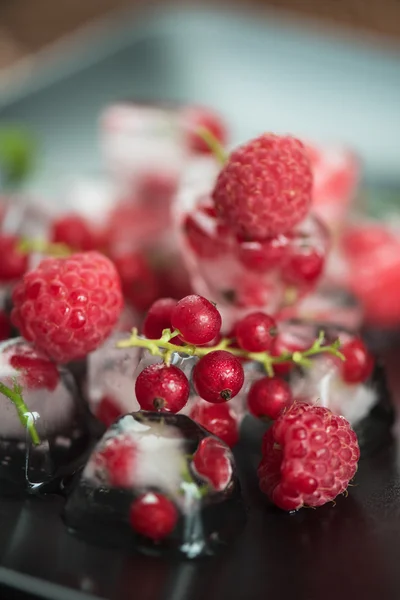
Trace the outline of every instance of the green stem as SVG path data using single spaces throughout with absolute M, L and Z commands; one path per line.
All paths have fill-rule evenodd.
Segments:
M 18 248 L 21 253 L 28 254 L 34 252 L 45 254 L 51 256 L 61 257 L 68 256 L 73 252 L 66 244 L 60 243 L 55 243 L 49 242 L 45 240 L 39 239 L 24 239 L 20 241 Z
M 214 135 L 211 131 L 204 127 L 200 127 L 196 132 L 196 133 L 206 144 L 209 148 L 216 159 L 221 165 L 224 165 L 227 159 L 227 154 L 221 143 L 219 141 Z
M 201 357 L 211 352 L 219 350 L 225 350 L 237 357 L 261 363 L 270 378 L 274 375 L 273 365 L 291 361 L 298 365 L 309 366 L 311 362 L 308 357 L 323 353 L 329 353 L 343 360 L 344 356 L 339 351 L 340 343 L 338 339 L 330 345 L 323 346 L 324 340 L 324 334 L 322 331 L 311 347 L 303 351 L 285 352 L 278 356 L 273 356 L 266 352 L 251 352 L 238 348 L 230 347 L 232 340 L 224 338 L 220 341 L 218 345 L 210 347 L 199 347 L 191 345 L 181 346 L 175 345 L 169 341 L 179 334 L 178 330 L 172 332 L 168 329 L 164 330 L 160 339 L 148 339 L 140 337 L 136 328 L 132 330 L 132 334 L 129 339 L 118 342 L 117 347 L 121 348 L 138 347 L 146 349 L 154 356 L 159 356 L 169 361 L 172 353 L 183 353 L 188 355 Z
M 0 381 L 0 392 L 4 395 L 9 398 L 16 408 L 18 416 L 24 428 L 26 428 L 29 432 L 34 445 L 40 445 L 40 438 L 35 427 L 34 420 L 32 415 L 25 403 L 22 396 L 22 388 L 15 384 L 12 390 Z

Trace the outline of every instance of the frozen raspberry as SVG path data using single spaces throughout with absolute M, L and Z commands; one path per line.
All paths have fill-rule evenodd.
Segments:
M 279 136 L 272 134 L 265 134 L 234 150 L 219 175 L 212 195 L 219 217 L 241 237 L 251 240 L 263 239 L 290 231 L 294 226 L 304 218 L 310 206 L 313 182 L 309 159 L 304 146 L 299 140 L 288 136 Z
M 219 404 L 213 404 L 206 402 L 199 401 L 195 406 L 190 414 L 191 418 L 208 431 L 223 441 L 231 448 L 239 441 L 239 428 L 237 419 L 230 407 L 229 403 Z
M 304 506 L 317 507 L 333 500 L 347 489 L 349 482 L 355 475 L 360 454 L 357 437 L 347 420 L 340 416 L 335 415 L 327 408 L 301 403 L 296 403 L 284 413 L 264 435 L 262 450 L 263 457 L 258 468 L 260 488 L 276 505 L 284 510 L 296 510 Z
M 279 235 L 264 241 L 254 241 L 238 240 L 239 243 L 237 248 L 238 258 L 244 266 L 252 271 L 262 273 L 268 272 L 281 266 L 285 258 L 289 241 L 287 237 L 283 235 Z
M 155 275 L 145 257 L 139 253 L 131 252 L 111 256 L 121 279 L 123 293 L 128 302 L 135 308 L 139 310 L 145 310 L 155 301 L 158 296 L 158 287 Z
M 232 477 L 232 465 L 229 457 L 227 448 L 223 443 L 216 439 L 210 437 L 202 439 L 193 457 L 192 467 L 196 474 L 208 481 L 211 486 L 217 491 L 222 491 L 226 488 Z
M 96 411 L 96 416 L 102 423 L 108 427 L 112 425 L 123 413 L 115 399 L 109 396 L 103 396 L 98 404 Z
M 215 305 L 203 297 L 198 295 L 193 294 L 181 299 L 172 310 L 171 321 L 173 328 L 180 330 L 180 338 L 189 344 L 202 345 L 209 343 L 217 336 L 220 331 L 222 322 L 221 316 Z
M 316 249 L 308 246 L 305 248 L 298 246 L 291 249 L 284 264 L 282 271 L 282 278 L 288 283 L 296 285 L 313 285 L 319 278 L 324 270 L 325 259 L 324 255 Z
M 171 318 L 172 312 L 177 302 L 177 301 L 171 298 L 160 298 L 153 303 L 149 309 L 143 324 L 143 334 L 149 339 L 156 339 L 160 338 L 164 329 L 171 328 Z
M 95 232 L 86 220 L 81 216 L 77 214 L 69 214 L 58 219 L 53 222 L 50 233 L 51 242 L 64 244 L 75 251 L 88 251 L 97 249 L 101 243 L 100 237 Z
M 229 352 L 222 350 L 217 350 L 203 356 L 195 366 L 192 373 L 194 386 L 199 396 L 205 400 L 212 403 L 220 403 L 228 401 L 237 395 L 243 386 L 244 380 L 244 373 L 243 368 L 239 360 Z
M 272 346 L 277 333 L 277 329 L 276 324 L 273 318 L 266 314 L 261 312 L 255 312 L 250 314 L 238 321 L 235 327 L 235 336 L 239 347 L 250 352 L 257 352 L 268 351 Z
M 131 526 L 135 532 L 156 542 L 160 541 L 170 535 L 174 530 L 178 520 L 178 513 L 174 504 L 165 496 L 161 494 L 153 492 L 147 492 L 138 497 L 131 505 L 129 517 Z
M 220 116 L 208 108 L 192 106 L 194 107 L 187 107 L 183 112 L 183 116 L 184 126 L 187 131 L 187 145 L 192 152 L 202 154 L 208 154 L 212 152 L 209 147 L 205 142 L 196 132 L 201 128 L 207 129 L 223 147 L 227 141 L 227 133 L 225 125 Z
M 156 363 L 145 368 L 139 375 L 136 381 L 135 389 L 137 400 L 143 410 L 169 412 L 177 413 L 185 406 L 189 397 L 190 389 L 188 380 L 185 374 L 177 367 L 173 366 L 168 366 L 163 363 Z
M 133 485 L 135 477 L 135 466 L 137 455 L 137 449 L 132 440 L 126 436 L 112 438 L 107 441 L 96 457 L 96 461 L 99 467 L 105 471 L 108 482 L 112 486 L 120 488 L 127 488 Z
M 11 323 L 9 317 L 5 312 L 0 310 L 0 341 L 6 340 L 10 338 L 11 334 Z
M 59 373 L 56 365 L 47 358 L 32 350 L 28 349 L 21 349 L 15 354 L 11 355 L 9 361 L 11 366 L 15 369 L 22 372 L 23 376 L 23 385 L 30 389 L 38 389 L 45 388 L 52 391 L 57 387 L 59 380 Z
M 195 213 L 187 216 L 183 224 L 183 228 L 186 239 L 192 250 L 198 257 L 205 259 L 214 259 L 226 253 L 229 249 L 227 237 L 227 231 L 226 227 L 217 225 L 214 219 L 207 218 L 198 213 Z
M 282 412 L 292 403 L 292 394 L 289 385 L 283 380 L 277 377 L 264 377 L 253 384 L 250 389 L 248 395 L 247 402 L 249 410 L 254 416 L 273 420 L 277 419 Z
M 27 270 L 29 258 L 28 254 L 21 252 L 18 248 L 20 241 L 16 236 L 4 234 L 0 234 L 0 254 L 1 258 L 0 265 L 0 283 L 7 283 L 15 281 L 21 278 Z
M 177 186 L 177 178 L 175 172 L 167 173 L 162 171 L 160 172 L 155 172 L 145 173 L 138 182 L 138 186 L 137 193 L 139 202 L 151 207 L 165 209 L 175 193 Z
M 345 343 L 340 349 L 346 360 L 340 363 L 342 377 L 346 383 L 355 384 L 365 382 L 370 376 L 374 366 L 374 361 L 371 355 L 361 339 L 355 338 Z
M 123 307 L 123 300 L 119 277 L 112 262 L 97 251 L 72 255 L 66 258 L 49 258 L 42 261 L 37 268 L 27 273 L 15 288 L 13 294 L 13 302 L 12 321 L 26 339 L 35 343 L 38 348 L 55 361 L 63 363 L 83 357 L 98 347 L 109 335 L 117 322 Z

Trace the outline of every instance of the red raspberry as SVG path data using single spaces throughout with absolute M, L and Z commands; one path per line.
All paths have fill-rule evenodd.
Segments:
M 277 419 L 284 409 L 286 409 L 292 402 L 292 393 L 288 384 L 283 380 L 277 377 L 264 377 L 253 384 L 249 391 L 247 400 L 249 411 L 255 416 L 261 418 L 265 418 L 273 420 Z
M 59 382 L 59 373 L 55 364 L 46 357 L 33 350 L 27 349 L 18 349 L 18 353 L 11 355 L 9 361 L 10 365 L 15 369 L 23 373 L 23 384 L 30 389 L 38 389 L 45 388 L 52 391 L 56 388 Z
M 9 339 L 11 335 L 11 324 L 9 316 L 3 311 L 0 310 L 0 341 L 3 341 Z
M 81 216 L 77 214 L 68 214 L 54 221 L 51 228 L 50 235 L 51 241 L 55 243 L 61 243 L 66 245 L 75 251 L 88 251 L 98 249 L 101 242 L 100 238 L 92 229 L 88 222 Z
M 177 301 L 171 298 L 160 298 L 153 303 L 148 311 L 143 324 L 143 334 L 149 339 L 156 339 L 160 338 L 164 329 L 171 328 L 171 318 L 172 312 L 177 303 Z
M 174 504 L 168 498 L 161 494 L 153 492 L 147 492 L 138 497 L 132 504 L 130 508 L 129 520 L 134 531 L 157 542 L 169 536 L 174 530 L 178 520 L 178 513 Z
M 196 474 L 207 480 L 212 487 L 217 491 L 222 491 L 226 488 L 230 481 L 232 476 L 232 465 L 228 453 L 228 449 L 223 443 L 216 439 L 210 437 L 202 439 L 193 457 L 192 467 Z
M 72 255 L 66 258 L 49 258 L 42 261 L 37 268 L 27 273 L 13 291 L 13 302 L 12 321 L 26 339 L 35 343 L 38 348 L 55 361 L 63 363 L 83 357 L 98 347 L 109 335 L 117 322 L 123 307 L 123 300 L 119 277 L 112 262 L 97 251 Z
M 138 253 L 132 252 L 128 252 L 123 254 L 119 254 L 112 257 L 113 261 L 121 279 L 123 293 L 125 297 L 132 306 L 139 310 L 145 310 L 155 301 L 158 296 L 158 287 L 155 275 L 145 257 Z
M 212 404 L 204 401 L 199 401 L 195 406 L 190 414 L 191 418 L 208 431 L 223 441 L 231 448 L 239 441 L 239 428 L 237 419 L 233 412 L 229 407 L 229 403 L 219 404 Z
M 239 347 L 250 352 L 261 352 L 270 350 L 277 334 L 276 324 L 273 318 L 266 314 L 261 312 L 255 312 L 250 314 L 238 321 L 235 327 L 235 336 Z
M 190 389 L 189 383 L 185 374 L 177 367 L 172 365 L 168 366 L 163 363 L 157 363 L 146 367 L 139 375 L 136 381 L 135 389 L 137 400 L 143 410 L 168 412 L 177 413 L 185 406 L 189 397 Z
M 244 373 L 243 368 L 239 360 L 229 352 L 222 350 L 218 350 L 210 352 L 200 359 L 192 371 L 193 381 L 194 386 L 199 396 L 205 400 L 212 403 L 220 403 L 228 401 L 237 395 L 243 386 L 244 380 Z
M 374 361 L 368 350 L 361 339 L 355 338 L 345 343 L 340 349 L 345 358 L 345 361 L 340 363 L 342 376 L 344 381 L 351 384 L 361 383 L 367 380 L 371 375 L 374 365 Z
M 347 489 L 349 482 L 355 475 L 360 454 L 357 437 L 347 420 L 340 416 L 335 415 L 327 408 L 300 403 L 296 403 L 284 413 L 264 435 L 262 450 L 263 457 L 258 468 L 260 488 L 276 505 L 284 510 L 296 510 L 304 506 L 317 507 L 333 500 Z
M 272 134 L 264 134 L 234 151 L 220 172 L 212 195 L 219 217 L 240 236 L 246 239 L 263 239 L 289 231 L 304 218 L 310 207 L 313 181 L 309 159 L 304 145 L 297 139 L 287 136 L 279 136 Z
M 115 487 L 124 488 L 130 487 L 134 484 L 135 472 L 135 466 L 137 455 L 137 448 L 131 439 L 126 436 L 121 436 L 108 439 L 103 447 L 96 457 L 97 464 L 106 471 L 107 478 L 110 485 Z
M 96 410 L 96 418 L 109 427 L 123 414 L 115 399 L 109 396 L 105 396 L 101 398 Z
M 0 254 L 1 258 L 0 265 L 0 283 L 8 283 L 20 279 L 26 271 L 28 267 L 29 256 L 25 253 L 22 253 L 18 248 L 20 241 L 16 236 L 4 234 L 0 234 Z
M 180 330 L 180 338 L 189 344 L 204 345 L 210 342 L 217 336 L 220 331 L 222 323 L 221 316 L 215 305 L 203 297 L 198 295 L 193 294 L 181 299 L 174 308 L 171 315 L 171 321 L 173 328 Z
M 220 116 L 210 109 L 202 107 L 194 107 L 188 107 L 183 111 L 184 126 L 188 129 L 187 142 L 190 150 L 195 153 L 208 154 L 212 152 L 209 147 L 205 142 L 196 132 L 201 128 L 205 128 L 224 146 L 227 141 L 227 133 L 225 125 Z

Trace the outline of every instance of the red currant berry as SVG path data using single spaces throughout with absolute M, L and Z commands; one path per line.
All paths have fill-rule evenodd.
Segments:
M 172 326 L 180 331 L 180 336 L 187 344 L 203 345 L 212 341 L 220 331 L 222 323 L 221 316 L 215 305 L 203 297 L 198 295 L 189 295 L 179 301 L 174 308 L 172 312 L 171 319 Z
M 115 255 L 112 259 L 121 279 L 123 293 L 128 302 L 138 310 L 145 310 L 155 301 L 158 296 L 158 287 L 156 278 L 145 257 L 137 253 L 132 252 Z
M 156 339 L 160 338 L 164 329 L 171 328 L 171 315 L 177 301 L 171 298 L 160 298 L 153 303 L 149 309 L 143 324 L 143 334 L 149 339 Z
M 293 249 L 284 266 L 282 274 L 284 280 L 289 283 L 296 285 L 311 285 L 315 283 L 322 273 L 324 267 L 325 259 L 323 255 L 313 248 L 304 248 L 298 247 Z
M 57 387 L 59 380 L 59 373 L 55 364 L 47 358 L 39 357 L 33 350 L 27 350 L 17 354 L 12 355 L 9 360 L 11 366 L 15 369 L 23 373 L 24 384 L 30 389 L 38 389 L 45 388 L 52 391 Z
M 192 467 L 196 474 L 208 481 L 211 486 L 217 491 L 221 491 L 225 489 L 231 480 L 232 474 L 232 466 L 226 446 L 218 440 L 214 438 L 209 437 L 201 440 L 197 450 L 193 457 L 192 463 Z
M 19 249 L 19 239 L 15 236 L 12 235 L 0 234 L 0 254 L 1 258 L 0 265 L 0 283 L 8 283 L 20 279 L 27 270 L 29 257 L 27 253 L 22 253 Z
M 273 318 L 266 314 L 261 312 L 255 312 L 248 315 L 242 319 L 236 324 L 235 329 L 236 339 L 239 347 L 250 352 L 259 352 L 266 351 L 270 349 L 277 334 L 276 324 Z
M 197 218 L 192 215 L 188 215 L 184 222 L 183 227 L 186 239 L 192 250 L 198 257 L 205 259 L 213 259 L 227 252 L 228 247 L 225 239 L 219 235 L 215 227 L 206 227 L 206 224 L 201 223 L 200 218 Z M 205 219 L 206 223 L 209 219 Z
M 252 271 L 263 273 L 271 270 L 280 266 L 285 258 L 288 245 L 288 238 L 282 234 L 275 237 L 264 241 L 253 241 L 239 240 L 238 253 L 238 257 L 240 261 L 244 266 Z
M 184 120 L 184 124 L 188 130 L 187 139 L 187 143 L 191 151 L 195 153 L 206 154 L 210 154 L 211 150 L 204 140 L 198 135 L 197 131 L 201 128 L 206 128 L 223 146 L 226 142 L 227 138 L 227 132 L 224 124 L 219 116 L 209 109 L 201 107 L 189 107 L 184 110 L 183 116 Z
M 209 353 L 200 359 L 193 369 L 193 382 L 198 395 L 205 400 L 212 403 L 221 403 L 229 400 L 237 395 L 243 386 L 244 380 L 244 373 L 243 368 L 239 360 L 229 352 L 221 350 L 217 350 Z
M 363 382 L 369 378 L 372 372 L 374 366 L 374 362 L 371 355 L 361 339 L 356 338 L 347 342 L 340 348 L 340 352 L 344 355 L 345 359 L 341 364 L 341 369 L 343 380 L 348 383 L 353 384 Z
M 52 242 L 65 244 L 70 248 L 77 251 L 88 251 L 98 249 L 98 240 L 96 235 L 87 221 L 81 216 L 77 214 L 69 214 L 58 219 L 53 222 L 50 234 L 50 238 Z
M 103 396 L 100 401 L 97 407 L 96 414 L 97 419 L 104 423 L 108 427 L 110 426 L 123 414 L 116 401 L 116 400 L 109 396 Z
M 256 417 L 265 418 L 273 420 L 277 419 L 281 412 L 293 402 L 291 389 L 288 384 L 283 380 L 277 377 L 264 377 L 253 384 L 249 391 L 247 401 L 249 411 Z
M 6 340 L 10 338 L 11 334 L 11 324 L 10 320 L 8 316 L 4 311 L 0 311 L 0 341 Z
M 106 441 L 105 445 L 96 457 L 98 463 L 106 472 L 109 484 L 114 487 L 127 488 L 133 486 L 135 475 L 135 468 L 137 453 L 137 449 L 133 441 L 129 437 L 115 437 Z
M 153 492 L 147 492 L 140 496 L 131 504 L 129 518 L 131 526 L 135 532 L 156 542 L 165 538 L 171 534 L 175 528 L 178 520 L 178 513 L 174 504 L 168 498 L 161 494 Z
M 146 367 L 139 375 L 136 381 L 135 388 L 137 400 L 143 410 L 178 413 L 187 403 L 190 391 L 189 382 L 183 371 L 175 366 L 168 366 L 163 363 L 157 363 Z
M 212 404 L 200 401 L 196 405 L 189 416 L 200 425 L 227 444 L 231 448 L 239 441 L 239 430 L 238 421 L 227 403 L 221 404 Z

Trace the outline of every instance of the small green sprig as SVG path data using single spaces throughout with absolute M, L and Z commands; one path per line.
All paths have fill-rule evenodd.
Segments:
M 203 140 L 208 147 L 215 158 L 220 165 L 224 165 L 228 157 L 227 153 L 222 145 L 218 139 L 214 135 L 210 130 L 204 127 L 200 127 L 200 128 L 196 130 L 196 134 Z
M 24 401 L 22 394 L 22 387 L 15 382 L 14 383 L 12 389 L 0 381 L 0 392 L 5 396 L 11 400 L 15 407 L 20 421 L 24 428 L 28 430 L 34 445 L 38 445 L 41 443 L 40 438 L 36 429 L 32 413 L 28 408 Z
M 65 244 L 61 243 L 57 243 L 49 242 L 45 240 L 41 239 L 22 239 L 19 243 L 18 248 L 21 253 L 25 254 L 29 254 L 35 252 L 51 256 L 58 257 L 64 257 L 68 256 L 73 252 L 71 248 Z
M 170 341 L 181 333 L 177 330 L 172 331 L 168 329 L 163 330 L 161 338 L 157 339 L 146 339 L 138 334 L 138 330 L 134 328 L 130 337 L 117 343 L 117 347 L 124 348 L 137 347 L 147 349 L 152 355 L 162 357 L 167 364 L 169 364 L 173 353 L 182 353 L 188 355 L 201 357 L 211 352 L 219 350 L 225 350 L 237 357 L 260 363 L 271 378 L 274 374 L 273 365 L 287 362 L 291 362 L 304 367 L 310 366 L 311 362 L 310 357 L 320 354 L 327 353 L 344 360 L 344 356 L 340 352 L 340 342 L 338 339 L 328 345 L 324 345 L 325 339 L 325 335 L 322 330 L 319 335 L 310 348 L 302 351 L 288 352 L 284 352 L 277 356 L 273 356 L 267 352 L 249 352 L 245 350 L 231 346 L 232 340 L 228 338 L 223 338 L 217 345 L 209 347 L 190 345 L 179 346 Z

